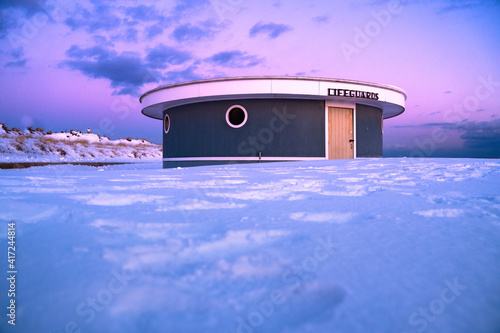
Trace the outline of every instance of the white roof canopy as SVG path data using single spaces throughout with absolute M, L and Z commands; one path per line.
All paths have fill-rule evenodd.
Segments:
M 383 117 L 388 118 L 396 116 L 404 112 L 405 108 L 406 94 L 403 90 L 394 86 L 341 79 L 277 76 L 262 76 L 260 77 L 241 77 L 210 79 L 176 84 L 160 87 L 147 92 L 140 97 L 140 101 L 143 106 L 142 113 L 152 118 L 161 119 L 164 110 L 172 107 L 199 102 L 222 100 L 266 98 L 310 99 L 356 103 L 374 106 L 383 110 Z

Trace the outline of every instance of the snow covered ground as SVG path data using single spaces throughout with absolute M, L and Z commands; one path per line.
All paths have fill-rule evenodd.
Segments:
M 7 271 L 7 224 L 15 220 L 17 233 L 16 327 L 7 324 L 8 280 L 0 281 L 1 332 L 393 332 L 500 332 L 500 160 L 446 159 L 359 159 L 349 160 L 217 166 L 163 170 L 160 163 L 110 166 L 99 168 L 83 166 L 49 166 L 18 170 L 0 170 L 1 269 Z
M 59 162 L 82 161 L 88 162 L 105 161 L 159 160 L 162 156 L 162 147 L 143 139 L 139 140 L 130 138 L 125 139 L 111 140 L 107 137 L 91 133 L 84 133 L 72 130 L 67 133 L 57 133 L 47 132 L 39 128 L 35 129 L 29 128 L 23 132 L 19 129 L 10 129 L 4 124 L 0 122 L 0 162 Z

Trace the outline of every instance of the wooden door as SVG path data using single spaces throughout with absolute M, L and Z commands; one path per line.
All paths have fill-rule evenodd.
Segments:
M 354 158 L 354 144 L 353 121 L 353 109 L 343 108 L 338 108 L 330 107 L 328 110 L 328 127 L 329 159 L 350 159 Z

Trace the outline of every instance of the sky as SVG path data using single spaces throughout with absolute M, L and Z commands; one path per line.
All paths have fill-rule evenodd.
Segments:
M 162 122 L 142 115 L 138 96 L 157 86 L 199 79 L 235 76 L 283 75 L 351 79 L 398 86 L 407 92 L 406 112 L 401 115 L 384 121 L 384 156 L 441 157 L 500 157 L 500 0 L 431 0 L 279 1 L 208 0 L 126 1 L 90 0 L 80 1 L 58 0 L 0 0 L 0 121 L 11 127 L 39 127 L 55 131 L 91 128 L 93 132 L 114 138 L 125 137 L 144 138 L 161 144 Z

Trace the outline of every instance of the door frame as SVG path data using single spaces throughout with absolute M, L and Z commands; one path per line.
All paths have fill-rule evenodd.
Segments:
M 357 157 L 357 148 L 356 150 L 357 143 L 356 120 L 356 103 L 342 102 L 334 101 L 336 102 L 326 100 L 325 103 L 325 155 L 326 159 L 330 159 L 329 152 L 329 137 L 328 133 L 329 125 L 329 119 L 328 112 L 330 107 L 344 108 L 353 109 L 353 136 L 354 140 L 353 155 L 355 160 Z

